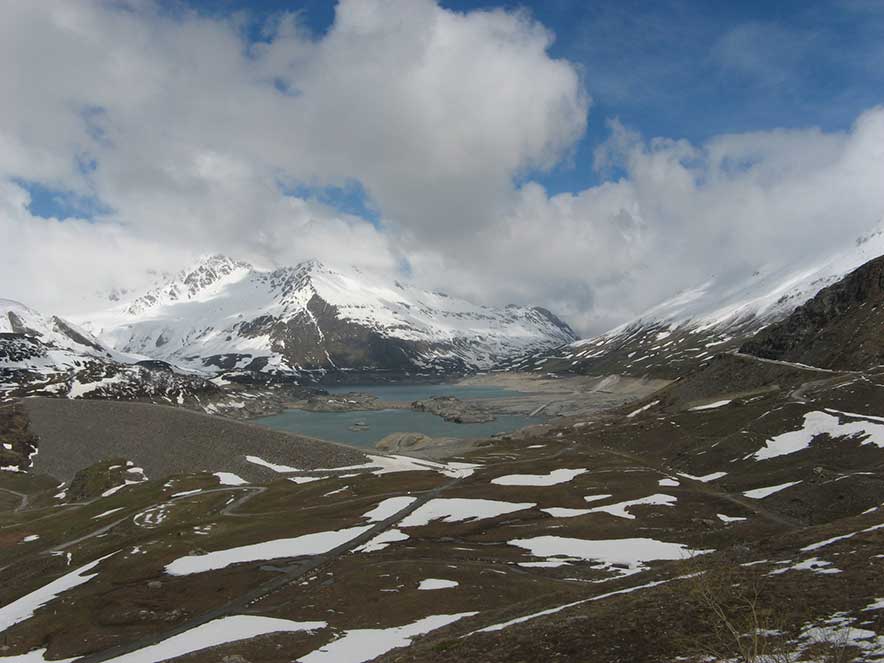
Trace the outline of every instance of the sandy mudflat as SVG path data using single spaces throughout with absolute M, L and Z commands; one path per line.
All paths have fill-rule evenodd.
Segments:
M 489 401 L 491 410 L 501 413 L 524 414 L 542 414 L 546 416 L 583 416 L 642 398 L 668 384 L 668 380 L 647 379 L 622 376 L 572 376 L 550 377 L 542 374 L 524 373 L 487 373 L 466 378 L 459 383 L 465 386 L 496 386 L 524 393 Z

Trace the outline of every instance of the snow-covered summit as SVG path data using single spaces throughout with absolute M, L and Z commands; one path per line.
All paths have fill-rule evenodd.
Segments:
M 233 260 L 223 255 L 211 255 L 202 258 L 192 267 L 182 270 L 160 286 L 152 289 L 135 299 L 126 306 L 126 311 L 135 317 L 152 309 L 179 302 L 210 298 L 216 294 L 227 282 L 235 281 L 253 269 L 248 263 Z
M 0 299 L 0 333 L 19 335 L 37 340 L 48 347 L 67 350 L 91 356 L 109 357 L 113 354 L 101 346 L 99 341 L 86 331 L 67 321 L 55 316 L 46 316 L 17 301 L 6 299 Z
M 576 336 L 568 326 L 543 308 L 515 306 L 496 309 L 397 282 L 390 283 L 354 268 L 340 270 L 313 260 L 267 272 L 223 256 L 210 256 L 143 295 L 110 310 L 83 317 L 83 324 L 106 344 L 122 352 L 133 353 L 206 370 L 292 371 L 349 369 L 444 370 L 484 369 L 520 354 L 543 350 L 573 341 Z

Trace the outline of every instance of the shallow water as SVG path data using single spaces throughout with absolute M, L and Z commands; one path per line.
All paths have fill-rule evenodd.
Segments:
M 397 432 L 417 432 L 433 437 L 477 438 L 510 431 L 539 422 L 538 418 L 519 415 L 498 415 L 493 423 L 461 424 L 448 422 L 433 414 L 409 409 L 396 409 L 373 411 L 335 412 L 314 412 L 292 409 L 276 415 L 260 418 L 255 422 L 274 428 L 362 447 L 372 447 L 386 435 Z M 351 392 L 370 393 L 385 401 L 410 402 L 435 396 L 455 396 L 462 399 L 482 398 L 487 399 L 508 397 L 520 393 L 498 387 L 462 386 L 451 384 L 398 384 L 394 385 L 351 385 L 327 388 L 328 392 L 337 394 Z M 349 430 L 358 421 L 367 424 L 367 430 Z

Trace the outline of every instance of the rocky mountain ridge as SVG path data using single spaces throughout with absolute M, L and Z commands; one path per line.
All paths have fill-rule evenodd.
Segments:
M 884 254 L 884 227 L 880 223 L 873 231 L 857 239 L 853 247 L 826 257 L 810 259 L 804 264 L 766 270 L 757 270 L 735 285 L 725 287 L 713 280 L 679 294 L 647 311 L 635 319 L 599 336 L 574 342 L 551 351 L 525 356 L 509 366 L 518 370 L 588 374 L 618 373 L 627 375 L 675 378 L 684 375 L 723 351 L 736 350 L 758 332 L 783 320 L 822 291 L 837 284 L 849 274 Z M 854 323 L 845 317 L 840 324 L 847 326 Z M 876 327 L 869 321 L 869 334 Z
M 80 322 L 107 346 L 122 352 L 158 359 L 207 373 L 238 372 L 268 375 L 304 375 L 363 370 L 445 373 L 487 369 L 521 354 L 549 349 L 575 340 L 574 331 L 550 312 L 538 307 L 509 306 L 503 309 L 476 305 L 441 293 L 422 290 L 396 281 L 391 285 L 358 270 L 338 271 L 314 260 L 266 272 L 223 256 L 209 256 L 161 286 L 111 310 L 81 317 Z
M 86 331 L 56 316 L 45 316 L 22 304 L 11 300 L 0 300 L 0 401 L 26 396 L 38 395 L 151 401 L 198 406 L 201 398 L 206 399 L 220 394 L 218 387 L 202 377 L 183 372 L 168 364 L 144 360 L 109 349 Z
M 796 309 L 785 319 L 762 330 L 741 347 L 741 352 L 768 359 L 798 363 L 834 370 L 862 370 L 884 364 L 884 338 L 881 333 L 884 323 L 884 255 L 865 264 L 840 281 L 823 289 L 811 299 Z

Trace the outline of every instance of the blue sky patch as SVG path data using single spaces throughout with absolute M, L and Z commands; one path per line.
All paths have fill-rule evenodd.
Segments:
M 376 227 L 380 227 L 380 216 L 361 183 L 355 180 L 351 180 L 341 186 L 320 186 L 303 183 L 280 183 L 280 189 L 286 195 L 319 202 L 342 213 L 357 216 L 369 222 Z
M 91 196 L 84 196 L 71 191 L 52 188 L 37 182 L 17 178 L 12 180 L 16 184 L 27 191 L 30 196 L 29 211 L 33 216 L 44 218 L 53 218 L 61 220 L 75 218 L 91 220 L 98 216 L 109 214 L 112 210 L 95 197 Z
M 877 0 L 750 0 L 710 3 L 705 0 L 621 0 L 615 1 L 561 0 L 441 0 L 442 7 L 459 12 L 501 9 L 527 12 L 555 34 L 550 55 L 577 63 L 592 101 L 586 135 L 573 150 L 573 158 L 544 173 L 526 173 L 526 178 L 536 179 L 551 194 L 578 191 L 608 179 L 593 169 L 595 149 L 610 136 L 605 120 L 615 118 L 648 138 L 663 136 L 701 144 L 714 135 L 787 127 L 818 127 L 826 131 L 846 130 L 862 111 L 884 102 L 884 3 Z M 186 4 L 209 16 L 243 11 L 254 17 L 254 25 L 246 39 L 263 40 L 260 31 L 275 13 L 295 12 L 308 32 L 318 39 L 333 25 L 335 3 L 330 0 L 189 0 Z M 293 84 L 281 81 L 273 82 L 283 94 L 293 94 Z M 352 197 L 334 194 L 328 197 L 346 202 Z

